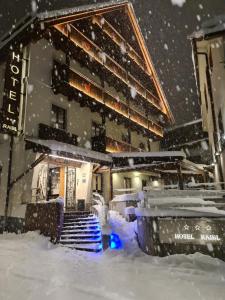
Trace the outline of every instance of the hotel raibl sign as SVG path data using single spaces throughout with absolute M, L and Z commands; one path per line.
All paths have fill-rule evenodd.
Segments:
M 8 134 L 15 135 L 18 133 L 19 113 L 20 107 L 21 91 L 22 69 L 22 51 L 17 47 L 10 51 L 8 59 L 6 64 L 5 77 L 4 91 L 3 96 L 3 103 L 1 111 L 0 131 Z
M 211 244 L 222 245 L 225 241 L 225 220 L 217 219 L 207 219 L 203 218 L 197 219 L 182 219 L 176 218 L 178 219 L 161 219 L 158 221 L 159 229 L 159 238 L 161 243 L 174 244 L 189 244 L 202 245 Z

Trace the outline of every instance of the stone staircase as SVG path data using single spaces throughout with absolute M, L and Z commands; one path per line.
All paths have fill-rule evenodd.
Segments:
M 102 238 L 101 229 L 98 218 L 89 212 L 86 211 L 82 212 L 72 211 L 74 212 L 68 212 L 64 213 L 64 223 L 63 228 L 61 234 L 60 243 L 63 245 L 73 249 L 84 251 L 94 252 L 98 252 L 102 251 Z

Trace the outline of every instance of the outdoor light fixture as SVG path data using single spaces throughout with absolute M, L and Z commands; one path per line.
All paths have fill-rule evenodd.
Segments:
M 56 158 L 57 158 L 70 161 L 84 163 L 88 163 L 85 161 L 79 160 L 77 159 L 69 158 L 61 156 L 50 154 L 49 157 Z
M 215 156 L 219 156 L 220 154 L 220 152 L 215 152 Z
M 122 243 L 118 235 L 114 233 L 112 233 L 111 235 L 110 233 L 109 245 L 111 249 L 121 249 L 122 247 Z

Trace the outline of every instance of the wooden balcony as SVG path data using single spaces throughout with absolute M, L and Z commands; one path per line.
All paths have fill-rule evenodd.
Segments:
M 151 134 L 158 137 L 163 137 L 163 128 L 158 124 L 149 119 L 138 112 L 125 103 L 130 103 L 127 100 L 123 102 L 119 100 L 116 96 L 107 91 L 97 84 L 93 82 L 89 79 L 83 75 L 70 69 L 65 65 L 55 62 L 54 65 L 52 77 L 53 88 L 57 90 L 61 85 L 66 85 L 72 88 L 81 92 L 85 95 L 94 100 L 98 103 L 115 113 L 120 117 L 126 121 L 123 122 L 127 122 L 144 129 Z
M 125 45 L 123 46 L 126 47 L 126 51 L 128 55 L 137 65 L 137 66 L 149 76 L 151 76 L 148 71 L 146 65 L 144 61 L 131 45 L 128 43 L 116 29 L 101 15 L 95 15 L 92 20 L 93 24 L 96 24 L 105 34 L 109 36 L 109 37 L 117 46 L 121 48 L 121 45 Z
M 121 152 L 133 152 L 142 151 L 138 148 L 136 148 L 129 144 L 124 142 L 115 140 L 110 137 L 106 137 L 106 152 L 112 153 Z
M 39 137 L 40 139 L 49 140 L 53 140 L 69 144 L 76 146 L 78 145 L 77 138 L 77 136 L 73 134 L 67 132 L 63 130 L 54 128 L 44 124 L 40 123 L 39 126 Z
M 141 149 L 133 147 L 133 146 L 129 144 L 122 141 L 119 141 L 107 136 L 95 136 L 97 137 L 92 137 L 92 150 L 104 153 L 126 152 L 134 152 L 141 151 Z
M 163 114 L 164 114 L 159 98 L 158 98 L 141 84 L 134 76 L 130 74 L 119 64 L 112 58 L 107 54 L 102 51 L 96 44 L 88 38 L 81 32 L 71 24 L 70 29 L 62 24 L 59 25 L 55 25 L 55 28 L 65 36 L 67 37 L 70 36 L 70 41 L 74 42 L 74 45 L 78 47 L 84 51 L 93 59 L 101 65 L 105 67 L 111 74 L 124 83 L 130 88 L 135 88 L 137 94 L 147 101 L 148 104 Z

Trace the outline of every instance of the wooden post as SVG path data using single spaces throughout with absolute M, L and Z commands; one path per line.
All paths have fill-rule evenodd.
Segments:
M 113 183 L 112 172 L 110 168 L 110 197 L 111 199 L 110 200 L 114 199 L 113 198 Z
M 183 180 L 182 169 L 180 164 L 177 164 L 177 168 L 178 180 L 179 189 L 182 190 L 184 190 L 184 184 Z

